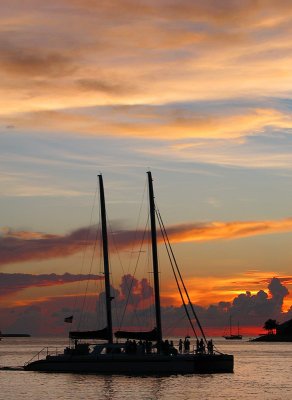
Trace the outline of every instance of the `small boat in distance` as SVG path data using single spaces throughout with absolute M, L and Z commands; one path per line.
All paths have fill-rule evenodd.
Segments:
M 238 322 L 237 329 L 237 334 L 233 334 L 232 331 L 232 319 L 230 314 L 229 323 L 229 335 L 223 335 L 223 337 L 227 340 L 242 340 L 242 336 L 243 335 L 239 334 L 239 324 Z
M 163 339 L 162 332 L 160 298 L 158 259 L 157 248 L 156 219 L 157 217 L 162 233 L 168 244 L 169 250 L 174 257 L 160 214 L 155 207 L 151 172 L 147 172 L 148 176 L 150 222 L 151 232 L 152 264 L 154 281 L 155 327 L 150 331 L 137 332 L 121 331 L 115 332 L 116 342 L 114 338 L 111 304 L 114 299 L 111 292 L 109 262 L 106 213 L 102 175 L 99 175 L 100 202 L 102 237 L 103 257 L 105 284 L 106 327 L 100 330 L 83 332 L 73 331 L 68 334 L 71 340 L 70 346 L 65 348 L 62 354 L 53 354 L 48 352 L 45 358 L 40 358 L 40 352 L 31 360 L 24 365 L 24 370 L 31 371 L 56 372 L 76 372 L 102 374 L 148 375 L 190 374 L 201 373 L 232 373 L 234 362 L 233 355 L 223 354 L 213 347 L 212 341 L 207 340 L 189 297 L 186 293 L 189 303 L 185 304 L 182 296 L 183 305 L 191 325 L 190 308 L 193 312 L 193 317 L 196 321 L 200 330 L 202 338 L 196 351 L 189 350 L 183 353 L 178 352 L 171 342 Z M 180 279 L 185 290 L 181 275 L 176 264 L 177 270 L 176 281 Z M 194 329 L 193 330 L 198 343 L 199 339 Z M 96 342 L 89 342 L 90 338 Z M 119 339 L 128 339 L 120 342 Z

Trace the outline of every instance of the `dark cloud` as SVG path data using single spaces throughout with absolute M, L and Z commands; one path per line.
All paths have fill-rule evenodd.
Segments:
M 271 318 L 282 321 L 286 314 L 282 312 L 283 300 L 289 293 L 287 289 L 278 278 L 274 277 L 269 284 L 268 287 L 270 295 L 262 290 L 258 291 L 256 294 L 252 295 L 250 291 L 240 294 L 229 303 L 220 303 L 216 305 L 209 306 L 206 310 L 203 311 L 202 315 L 207 325 L 211 325 L 209 318 L 211 313 L 213 317 L 213 321 L 217 326 L 221 326 L 227 323 L 228 316 L 232 314 L 234 321 L 240 321 L 241 326 L 262 326 L 265 320 Z
M 282 312 L 283 299 L 288 295 L 288 289 L 281 283 L 280 279 L 274 277 L 269 284 L 270 295 L 263 290 L 258 291 L 256 294 L 252 295 L 250 291 L 237 295 L 231 302 L 221 302 L 204 307 L 198 305 L 194 305 L 195 310 L 204 327 L 208 328 L 220 327 L 223 329 L 228 325 L 229 317 L 231 314 L 235 323 L 239 322 L 242 327 L 247 326 L 257 326 L 262 327 L 265 320 L 272 318 L 281 321 L 288 319 L 291 314 Z M 162 307 L 162 319 L 165 331 L 171 334 L 171 330 L 179 328 L 184 329 L 188 329 L 188 324 L 183 307 L 168 306 L 170 307 Z M 149 320 L 150 308 L 139 308 L 135 310 L 138 321 L 143 321 L 147 316 Z M 134 320 L 134 315 L 125 320 L 128 322 Z M 272 285 L 273 291 L 270 290 Z
M 229 302 L 221 302 L 205 307 L 198 305 L 194 305 L 195 310 L 204 327 L 209 328 L 220 327 L 223 329 L 227 326 L 230 314 L 233 316 L 234 321 L 239 321 L 241 326 L 262 326 L 265 320 L 269 318 L 274 318 L 280 321 L 289 317 L 289 313 L 283 313 L 281 307 L 284 298 L 288 292 L 285 286 L 283 286 L 278 278 L 272 278 L 273 284 L 278 286 L 277 296 L 276 294 L 269 296 L 265 291 L 261 290 L 254 295 L 247 291 L 239 295 Z M 120 290 L 112 288 L 112 293 L 115 298 L 112 303 L 115 312 L 113 314 L 115 326 L 120 326 L 121 322 L 125 327 L 139 327 L 145 329 L 151 328 L 155 325 L 153 309 L 153 289 L 145 278 L 139 281 L 134 278 L 130 275 L 125 275 L 122 279 Z M 183 306 L 164 306 L 162 309 L 162 319 L 164 330 L 170 334 L 176 329 L 188 329 L 189 327 Z M 102 293 L 97 302 L 96 311 L 104 304 L 104 293 Z M 123 314 L 126 303 L 128 306 L 125 315 Z M 278 294 L 282 291 L 282 297 Z M 126 294 L 130 292 L 129 296 Z
M 103 279 L 103 276 L 93 275 L 75 275 L 68 273 L 62 275 L 52 274 L 47 274 L 35 275 L 31 274 L 11 273 L 13 274 L 5 273 L 0 273 L 0 297 L 12 293 L 21 291 L 21 290 L 33 287 L 51 286 L 62 285 L 73 282 L 88 280 L 98 280 Z
M 122 301 L 127 298 L 128 303 L 138 305 L 144 300 L 151 298 L 153 295 L 153 288 L 149 284 L 149 282 L 145 278 L 140 281 L 129 274 L 122 276 L 122 281 L 120 285 L 121 291 Z
M 268 288 L 275 302 L 281 306 L 282 306 L 283 302 L 283 298 L 289 294 L 288 289 L 284 286 L 282 284 L 279 279 L 273 277 L 269 285 L 268 284 Z

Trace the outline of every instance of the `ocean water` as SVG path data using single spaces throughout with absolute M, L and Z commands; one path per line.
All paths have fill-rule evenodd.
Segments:
M 192 400 L 218 399 L 233 400 L 249 399 L 256 400 L 292 400 L 292 343 L 252 343 L 247 340 L 237 341 L 226 341 L 220 338 L 214 340 L 220 351 L 233 354 L 235 358 L 235 369 L 233 374 L 199 375 L 192 375 L 161 377 L 104 376 L 79 374 L 63 374 L 31 372 L 18 370 L 3 370 L 2 366 L 11 367 L 21 366 L 45 346 L 61 349 L 69 343 L 65 339 L 55 338 L 8 338 L 0 341 L 0 400 L 70 400 L 86 400 Z

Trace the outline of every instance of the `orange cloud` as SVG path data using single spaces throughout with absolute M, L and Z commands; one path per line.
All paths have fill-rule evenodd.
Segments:
M 138 107 L 114 108 L 96 109 L 95 115 L 83 113 L 55 111 L 45 111 L 10 118 L 9 123 L 19 127 L 37 130 L 43 127 L 48 131 L 55 129 L 65 132 L 82 132 L 88 135 L 108 136 L 106 135 L 147 138 L 170 140 L 199 138 L 210 139 L 238 138 L 257 133 L 260 134 L 265 128 L 270 127 L 292 129 L 292 119 L 290 114 L 273 109 L 248 109 L 237 112 L 232 115 L 222 115 L 207 113 L 186 112 L 182 109 L 163 111 L 158 108 Z M 114 90 L 116 84 L 108 85 L 106 82 L 84 81 L 82 85 L 93 90 L 96 85 L 108 91 Z M 116 90 L 127 90 L 125 87 Z
M 81 228 L 64 236 L 32 232 L 16 231 L 15 232 L 8 229 L 4 235 L 0 236 L 0 265 L 31 260 L 43 260 L 52 258 L 65 257 L 79 252 L 84 249 L 85 244 L 92 244 L 95 239 L 94 229 Z M 206 223 L 192 223 L 180 224 L 167 227 L 168 236 L 171 243 L 200 242 L 214 240 L 226 240 L 237 239 L 259 235 L 289 232 L 292 230 L 292 217 L 280 220 L 253 221 L 214 222 Z M 118 229 L 118 233 L 115 234 L 115 246 L 121 249 L 124 249 L 135 244 L 141 243 L 144 232 L 140 231 L 122 230 Z M 158 239 L 160 243 L 164 241 L 162 237 L 158 232 Z
M 277 276 L 281 283 L 291 289 L 289 296 L 284 298 L 284 306 L 283 311 L 287 311 L 292 298 L 292 276 L 279 275 L 279 273 L 271 271 L 256 271 L 248 271 L 244 273 L 226 277 L 227 276 L 196 276 L 185 280 L 191 298 L 194 303 L 204 306 L 221 302 L 231 302 L 234 297 L 246 291 L 247 290 L 254 294 L 261 290 L 266 288 L 273 277 Z M 174 283 L 168 282 L 164 290 L 163 295 L 168 305 L 172 304 L 179 305 L 181 302 L 180 298 L 176 291 L 176 287 Z
M 38 1 L 31 0 L 26 2 L 26 7 L 8 0 L 2 0 L 1 8 L 0 77 L 2 81 L 0 92 L 0 113 L 6 119 L 14 119 L 21 126 L 26 113 L 69 110 L 91 106 L 124 105 L 156 105 L 198 101 L 208 99 L 243 98 L 274 95 L 286 95 L 290 82 L 291 59 L 289 51 L 291 44 L 291 3 L 282 0 L 280 9 L 275 1 L 240 2 L 220 1 L 182 0 L 178 4 L 171 0 L 138 2 L 129 0 L 113 1 L 51 1 L 52 8 L 46 8 Z M 133 135 L 146 136 L 146 132 L 161 137 L 196 137 L 200 135 L 213 135 L 232 136 L 236 126 L 241 124 L 250 130 L 259 129 L 278 120 L 276 114 L 268 117 L 259 111 L 253 118 L 237 115 L 224 121 L 217 118 L 209 124 L 196 118 L 167 124 L 162 121 L 149 130 L 150 124 L 137 121 L 136 125 L 122 119 L 115 126 L 109 122 L 104 126 L 96 120 L 90 120 L 75 126 L 64 118 L 62 130 L 97 135 Z M 47 113 L 46 123 L 37 127 L 42 129 L 50 124 L 50 117 Z M 29 116 L 30 129 L 35 126 L 33 119 Z
M 245 221 L 223 222 L 218 222 L 195 224 L 186 224 L 174 226 L 167 228 L 170 241 L 175 242 L 190 242 L 227 239 L 235 239 L 247 237 L 264 234 L 269 234 L 287 232 L 291 231 L 292 227 L 292 218 L 286 218 L 288 219 L 269 221 Z

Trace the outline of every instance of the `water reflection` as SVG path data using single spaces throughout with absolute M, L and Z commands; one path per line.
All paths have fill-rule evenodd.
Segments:
M 238 343 L 231 343 L 221 342 L 220 349 L 235 355 L 235 374 L 173 376 L 167 377 L 147 377 L 105 376 L 78 374 L 68 374 L 46 373 L 11 371 L 13 372 L 0 371 L 1 387 L 0 398 L 7 399 L 20 398 L 24 400 L 73 400 L 162 400 L 170 399 L 179 400 L 231 399 L 244 400 L 250 398 L 257 400 L 267 399 L 272 400 L 287 400 L 292 398 L 292 385 L 290 376 L 292 368 L 292 343 L 276 344 L 250 343 L 246 342 Z M 23 342 L 16 341 L 1 343 L 0 348 L 0 365 L 21 365 L 35 354 L 44 345 L 40 339 Z M 51 340 L 51 346 L 55 342 Z M 56 345 L 61 345 L 56 341 Z
M 114 397 L 114 380 L 112 376 L 106 376 L 105 378 L 104 376 L 103 388 L 102 397 L 106 400 L 112 400 Z

